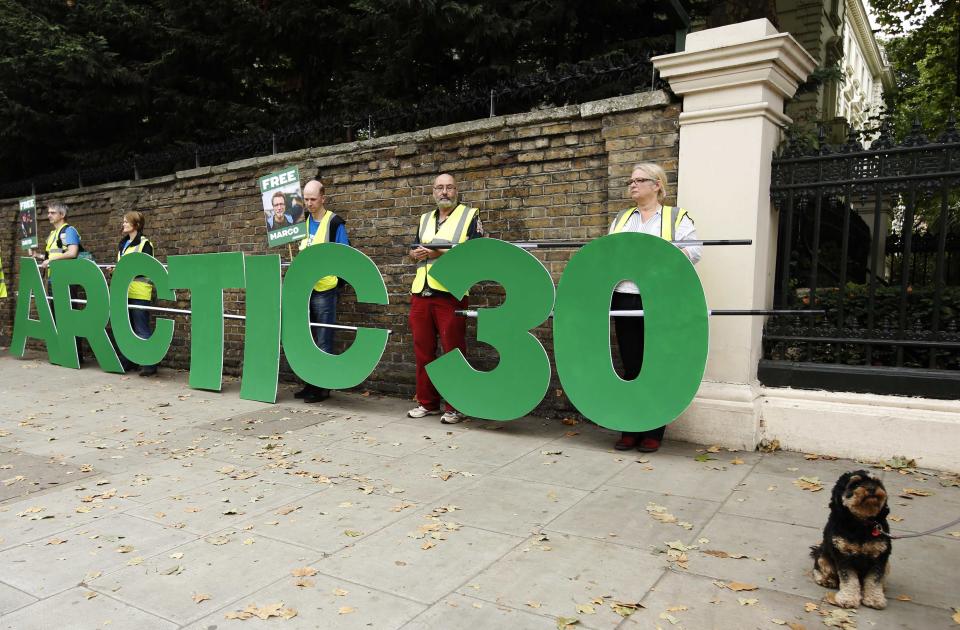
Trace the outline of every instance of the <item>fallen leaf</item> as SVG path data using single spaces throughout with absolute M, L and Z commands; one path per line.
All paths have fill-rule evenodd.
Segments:
M 579 624 L 579 619 L 573 618 L 562 617 L 558 617 L 556 622 L 556 626 L 558 630 L 564 630 L 572 626 Z
M 183 552 L 177 552 L 169 555 L 168 557 L 172 559 L 181 559 L 185 556 Z
M 422 550 L 428 550 L 436 546 L 436 543 L 431 540 L 426 540 L 421 547 Z
M 733 465 L 741 465 L 745 463 L 743 459 L 736 458 L 729 462 Z
M 932 496 L 934 494 L 928 491 L 914 488 L 904 488 L 903 491 L 904 494 L 922 497 Z
M 895 600 L 896 599 L 900 601 L 912 601 L 912 597 L 910 596 L 901 594 L 901 595 L 896 596 Z
M 595 614 L 596 611 L 593 605 L 589 604 L 580 604 L 576 606 L 577 612 L 581 614 Z
M 903 517 L 896 516 L 894 515 L 890 515 L 889 518 L 892 521 L 897 522 L 901 522 L 904 520 Z
M 210 595 L 205 593 L 193 594 L 193 601 L 198 604 L 202 602 L 210 599 Z
M 820 608 L 819 607 L 818 605 L 812 602 L 807 602 L 804 606 L 805 612 L 811 612 L 816 611 Z
M 298 587 L 305 588 L 313 587 L 315 583 L 314 581 L 307 578 L 298 578 L 293 584 Z
M 950 536 L 960 538 L 960 531 L 951 531 L 947 533 L 950 535 Z
M 958 625 L 960 625 L 960 608 L 954 608 L 954 613 L 952 616 L 952 620 Z
M 529 607 L 537 609 L 541 607 L 541 602 L 537 601 L 527 601 L 525 604 Z
M 289 506 L 278 509 L 275 513 L 279 515 L 287 515 L 297 510 L 301 509 L 302 506 Z
M 339 608 L 338 613 L 340 615 L 350 614 L 354 612 L 355 612 L 356 608 L 349 606 L 344 606 Z
M 358 537 L 363 536 L 363 532 L 362 532 L 355 530 L 349 530 L 349 529 L 344 531 L 344 535 L 351 537 Z
M 701 553 L 715 557 L 722 558 L 739 559 L 743 559 L 749 557 L 743 554 L 733 554 L 720 550 L 702 550 Z
M 230 538 L 225 536 L 218 536 L 214 537 L 213 536 L 203 539 L 208 543 L 213 545 L 218 546 L 224 545 L 230 542 Z
M 161 575 L 173 576 L 178 575 L 183 572 L 183 567 L 180 565 L 174 565 L 160 572 Z
M 670 624 L 675 625 L 679 623 L 679 620 L 674 616 L 666 612 L 662 612 L 664 613 L 660 613 L 659 618 L 668 621 Z
M 835 627 L 844 630 L 856 630 L 856 624 L 855 611 L 837 608 L 830 611 L 823 620 L 823 624 L 828 627 Z
M 47 545 L 59 545 L 68 542 L 64 539 L 58 538 L 53 538 L 44 543 Z
M 338 589 L 334 589 L 333 594 L 336 596 L 345 596 L 349 593 L 348 591 L 341 588 L 336 588 Z
M 749 606 L 757 604 L 759 600 L 754 598 L 738 598 L 738 601 L 741 606 Z
M 703 453 L 696 456 L 695 455 L 694 460 L 701 463 L 716 459 L 717 458 L 710 457 L 708 453 Z
M 302 567 L 291 570 L 291 575 L 294 577 L 301 577 L 314 576 L 317 574 L 317 570 L 312 567 Z
M 115 550 L 119 553 L 128 553 L 133 551 L 134 547 L 130 545 L 123 545 L 119 547 Z
M 755 585 L 734 581 L 725 584 L 725 587 L 730 590 L 738 592 L 741 591 L 753 591 L 759 588 Z
M 823 490 L 823 486 L 817 477 L 809 477 L 803 476 L 793 481 L 794 485 L 802 490 L 807 490 L 811 492 L 817 492 Z
M 667 609 L 667 612 L 680 612 L 688 610 L 688 607 L 684 605 L 677 605 L 679 606 L 674 606 Z

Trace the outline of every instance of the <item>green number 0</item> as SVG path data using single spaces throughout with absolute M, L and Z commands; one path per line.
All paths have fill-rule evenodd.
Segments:
M 584 415 L 603 427 L 623 431 L 642 431 L 666 425 L 676 419 L 695 397 L 704 372 L 708 346 L 708 316 L 703 288 L 693 267 L 681 250 L 657 237 L 638 233 L 621 233 L 603 237 L 588 244 L 571 258 L 559 283 L 554 316 L 554 345 L 558 375 L 571 402 Z M 643 299 L 645 331 L 643 365 L 639 376 L 631 381 L 622 380 L 614 371 L 610 350 L 610 303 L 613 290 L 621 280 L 631 280 L 638 285 Z

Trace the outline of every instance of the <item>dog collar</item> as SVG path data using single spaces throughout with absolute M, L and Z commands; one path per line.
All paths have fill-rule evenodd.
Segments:
M 881 528 L 878 522 L 874 521 L 872 523 L 871 537 L 879 537 L 883 533 Z

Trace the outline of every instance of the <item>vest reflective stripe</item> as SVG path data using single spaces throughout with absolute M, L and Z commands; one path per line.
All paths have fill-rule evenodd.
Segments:
M 434 215 L 432 210 L 420 216 L 419 243 L 446 244 L 451 246 L 467 241 L 467 228 L 479 209 L 459 204 L 451 213 L 443 223 L 438 230 L 434 220 L 432 230 L 430 218 Z M 429 271 L 433 264 L 433 259 L 418 261 L 416 274 L 412 287 L 412 293 L 417 294 L 423 291 L 425 285 L 434 290 L 449 292 L 444 286 L 429 275 Z
M 132 281 L 128 290 L 128 299 L 139 299 L 148 301 L 152 299 L 152 285 L 145 281 L 137 280 Z M 141 236 L 140 241 L 136 246 L 128 246 L 121 254 L 118 250 L 117 260 L 119 261 L 122 256 L 136 252 L 142 252 L 145 245 L 149 240 Z
M 672 241 L 681 222 L 684 216 L 687 216 L 687 210 L 677 207 L 663 206 L 661 213 L 661 231 L 660 236 L 662 239 Z M 632 214 L 638 210 L 634 207 L 620 211 L 614 222 L 613 234 L 621 232 Z M 663 219 L 667 216 L 667 220 Z
M 0 260 L 0 298 L 7 298 L 7 288 L 4 280 L 4 276 L 2 268 L 2 260 Z
M 308 221 L 308 238 L 300 240 L 299 250 L 303 250 L 307 247 L 318 244 L 330 242 L 329 235 L 330 224 L 332 220 L 336 215 L 332 212 L 327 210 L 319 222 L 316 232 L 312 235 L 309 234 L 309 218 Z M 319 292 L 326 291 L 335 288 L 339 282 L 337 276 L 330 275 L 320 278 L 314 285 L 313 290 Z

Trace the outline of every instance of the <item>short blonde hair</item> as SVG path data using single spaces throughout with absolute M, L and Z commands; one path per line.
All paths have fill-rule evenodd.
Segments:
M 659 185 L 659 189 L 657 195 L 658 202 L 662 204 L 667 196 L 667 178 L 665 170 L 657 164 L 653 163 L 638 163 L 633 166 L 632 171 L 640 171 L 648 178 L 657 181 Z
M 131 224 L 137 232 L 141 232 L 143 228 L 145 221 L 143 213 L 139 211 L 134 210 L 124 213 L 123 219 Z

